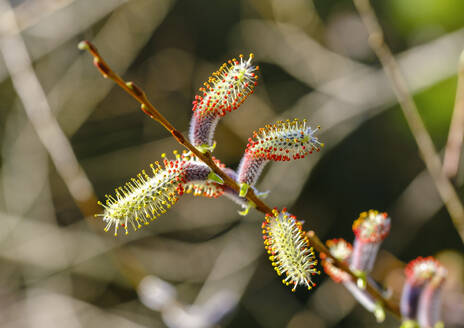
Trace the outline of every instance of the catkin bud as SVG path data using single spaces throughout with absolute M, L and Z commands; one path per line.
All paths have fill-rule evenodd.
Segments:
M 332 256 L 333 256 L 340 261 L 348 263 L 352 253 L 352 245 L 348 242 L 341 238 L 337 238 L 335 239 L 327 240 L 326 244 Z M 332 259 L 322 252 L 321 255 L 322 265 L 326 274 L 330 276 L 334 281 L 338 283 L 347 281 L 351 280 L 351 276 L 347 273 L 334 265 Z
M 390 219 L 386 213 L 380 213 L 375 210 L 370 210 L 367 212 L 362 212 L 357 220 L 354 221 L 353 226 L 353 231 L 355 234 L 355 239 L 353 248 L 353 252 L 350 263 L 351 268 L 358 271 L 369 273 L 373 268 L 379 247 L 390 231 Z
M 440 320 L 441 287 L 446 275 L 446 271 L 440 263 L 432 257 L 419 257 L 408 263 L 405 269 L 406 280 L 402 292 L 400 308 L 403 319 L 413 321 L 418 320 L 421 327 L 431 327 Z

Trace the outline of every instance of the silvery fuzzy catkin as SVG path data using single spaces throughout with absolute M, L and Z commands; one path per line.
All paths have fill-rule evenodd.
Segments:
M 390 231 L 390 219 L 386 213 L 380 213 L 375 210 L 369 210 L 369 211 L 361 213 L 358 219 L 354 221 L 352 228 L 355 235 L 355 239 L 353 247 L 353 253 L 350 262 L 350 267 L 355 270 L 369 273 L 372 269 L 374 265 L 379 247 Z
M 272 125 L 268 125 L 253 133 L 253 137 L 248 140 L 249 142 L 246 148 L 238 169 L 238 183 L 253 186 L 259 177 L 265 165 L 270 161 L 289 161 L 292 159 L 298 159 L 303 158 L 314 151 L 319 151 L 322 144 L 315 135 L 319 128 L 313 129 L 308 125 L 306 120 L 301 121 L 295 118 L 293 121 L 288 120 L 284 122 L 280 121 Z
M 238 108 L 254 90 L 257 83 L 259 66 L 252 66 L 253 54 L 250 54 L 248 60 L 244 59 L 243 55 L 240 55 L 238 60 L 234 58 L 221 66 L 218 71 L 214 72 L 202 88 L 199 89 L 201 94 L 195 96 L 193 103 L 193 113 L 190 125 L 189 136 L 190 142 L 196 147 L 201 150 L 211 150 L 214 146 L 214 132 L 220 118 L 229 112 Z

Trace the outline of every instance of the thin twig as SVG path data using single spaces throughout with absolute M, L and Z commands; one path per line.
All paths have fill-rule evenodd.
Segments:
M 460 57 L 458 71 L 458 80 L 457 89 L 454 108 L 444 157 L 443 166 L 443 170 L 447 176 L 447 177 L 451 179 L 456 177 L 458 170 L 464 134 L 464 50 Z
M 420 116 L 416 105 L 409 91 L 405 80 L 395 59 L 390 50 L 384 41 L 383 32 L 375 13 L 368 0 L 353 0 L 356 7 L 368 31 L 369 37 L 369 44 L 379 59 L 387 76 L 390 80 L 394 91 L 410 129 L 414 137 L 426 166 L 447 209 L 453 223 L 462 240 L 464 240 L 464 208 L 454 188 L 442 170 L 441 161 L 437 152 Z
M 151 103 L 144 92 L 132 82 L 126 82 L 117 74 L 111 70 L 111 69 L 101 56 L 94 45 L 87 41 L 82 41 L 79 45 L 80 49 L 89 51 L 93 58 L 94 65 L 98 68 L 104 77 L 112 80 L 134 98 L 141 104 L 141 110 L 150 117 L 164 126 L 174 137 L 178 142 L 193 153 L 206 164 L 219 176 L 223 179 L 224 184 L 236 191 L 239 192 L 240 188 L 237 183 L 222 171 L 214 162 L 210 152 L 202 153 L 189 142 Z M 329 251 L 313 231 L 308 231 L 307 236 L 312 246 L 317 252 L 325 254 L 332 259 L 335 265 L 349 274 L 356 281 L 359 277 L 351 271 L 347 264 L 336 259 Z M 399 310 L 398 305 L 384 298 L 371 284 L 367 283 L 366 290 L 381 303 L 389 311 L 397 317 L 401 316 Z M 254 204 L 256 209 L 261 212 L 266 214 L 272 212 L 272 209 L 259 198 L 258 198 L 250 187 L 245 197 Z
M 24 41 L 19 33 L 19 29 L 13 9 L 6 0 L 0 0 L 0 9 L 4 9 L 3 20 L 0 29 L 0 52 L 3 57 L 15 89 L 22 103 L 27 116 L 42 143 L 47 151 L 59 174 L 63 179 L 71 195 L 87 217 L 95 207 L 93 203 L 96 198 L 93 188 L 83 169 L 79 164 L 69 141 L 52 113 L 48 100 L 42 87 L 33 69 L 31 60 Z
M 85 218 L 91 217 L 98 209 L 96 202 L 97 198 L 92 185 L 85 172 L 79 163 L 69 141 L 52 112 L 47 97 L 33 68 L 31 59 L 20 33 L 14 11 L 6 0 L 0 0 L 0 10 L 3 14 L 0 24 L 0 51 L 18 96 L 22 103 L 26 114 L 31 124 L 48 153 L 59 175 L 63 180 L 71 196 Z M 113 254 L 114 261 L 119 265 L 129 281 L 135 286 L 146 274 L 141 265 L 126 250 L 118 249 Z M 96 225 L 93 220 L 86 221 L 96 229 Z

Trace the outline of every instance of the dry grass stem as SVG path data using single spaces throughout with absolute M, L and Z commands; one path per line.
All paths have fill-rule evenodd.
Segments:
M 439 156 L 419 114 L 417 107 L 409 91 L 405 80 L 393 55 L 384 41 L 383 32 L 373 9 L 368 0 L 354 0 L 355 5 L 369 33 L 369 44 L 378 57 L 391 83 L 407 122 L 413 135 L 426 166 L 446 207 L 454 225 L 462 240 L 464 240 L 464 208 L 452 184 L 444 174 Z

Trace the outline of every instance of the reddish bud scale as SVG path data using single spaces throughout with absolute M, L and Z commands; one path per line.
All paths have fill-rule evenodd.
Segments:
M 362 212 L 357 220 L 354 221 L 353 226 L 353 230 L 355 234 L 355 239 L 353 249 L 353 253 L 350 261 L 350 265 L 353 269 L 369 273 L 373 268 L 378 250 L 382 242 L 386 237 L 390 230 L 390 219 L 386 213 L 380 213 L 374 210 L 370 210 L 367 212 Z
M 193 104 L 193 108 L 194 114 L 191 120 L 189 136 L 190 140 L 196 147 L 205 145 L 212 146 L 214 132 L 219 119 L 227 113 L 238 108 L 254 90 L 258 77 L 256 73 L 260 68 L 251 65 L 254 55 L 250 53 L 249 60 L 244 60 L 243 55 L 239 55 L 239 60 L 233 59 L 224 64 L 204 83 L 204 87 L 199 89 L 201 95 L 196 95 Z
M 289 161 L 293 159 L 299 159 L 303 158 L 314 151 L 319 151 L 323 145 L 314 134 L 319 130 L 319 127 L 313 129 L 307 124 L 306 120 L 301 121 L 297 119 L 292 121 L 288 120 L 285 122 L 280 121 L 272 125 L 268 125 L 253 133 L 253 137 L 248 140 L 249 142 L 246 148 L 238 170 L 238 183 L 246 183 L 251 186 L 255 184 L 264 167 L 268 161 Z
M 93 63 L 95 67 L 99 69 L 100 73 L 102 74 L 104 78 L 107 78 L 109 74 L 110 70 L 108 66 L 106 66 L 106 64 L 97 58 L 94 58 Z
M 211 169 L 195 157 L 185 153 L 181 155 L 175 152 L 176 160 L 168 160 L 163 153 L 163 168 L 158 161 L 151 165 L 152 177 L 143 171 L 124 185 L 115 190 L 115 196 L 106 195 L 106 204 L 98 202 L 104 209 L 104 213 L 95 215 L 102 218 L 107 224 L 104 231 L 110 230 L 114 224 L 114 231 L 116 236 L 119 227 L 123 227 L 128 235 L 128 226 L 131 225 L 135 231 L 166 212 L 178 199 L 184 192 L 192 192 L 210 197 L 216 197 L 222 194 L 222 186 L 216 186 L 207 182 Z
M 293 285 L 292 291 L 295 291 L 298 285 L 306 286 L 310 290 L 315 284 L 312 280 L 312 275 L 319 274 L 316 268 L 317 262 L 313 250 L 309 245 L 309 241 L 305 233 L 302 228 L 302 223 L 296 219 L 296 217 L 286 212 L 285 208 L 280 212 L 274 209 L 272 214 L 267 214 L 262 225 L 262 230 L 265 248 L 270 256 L 269 257 L 275 270 L 279 276 L 285 274 L 286 278 L 281 281 L 287 285 Z

